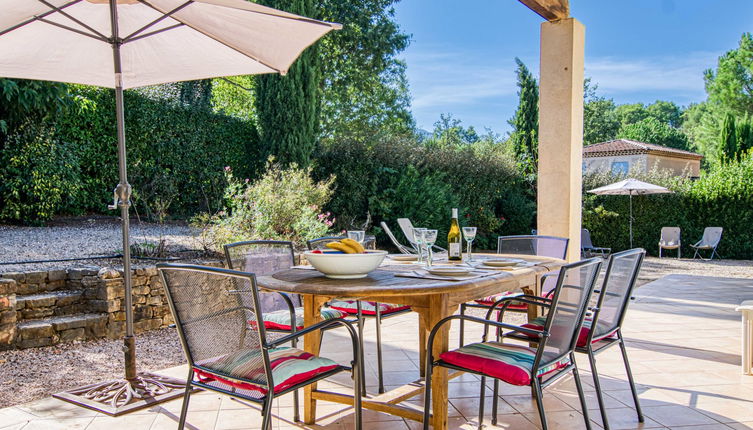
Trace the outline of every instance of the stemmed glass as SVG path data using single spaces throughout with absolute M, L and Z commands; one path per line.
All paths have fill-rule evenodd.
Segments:
M 464 237 L 467 243 L 467 254 L 468 262 L 473 262 L 472 253 L 472 243 L 474 240 L 476 235 L 477 229 L 476 227 L 463 227 L 462 229 Z
M 422 247 L 424 240 L 425 234 L 427 230 L 426 228 L 413 228 L 413 241 L 416 245 L 418 254 L 418 263 L 422 263 L 423 259 L 423 251 Z
M 347 231 L 347 236 L 348 238 L 353 240 L 362 244 L 364 242 L 365 238 L 365 231 Z
M 427 262 L 426 266 L 430 269 L 432 266 L 432 261 L 433 255 L 432 248 L 437 238 L 438 230 L 433 229 L 429 229 L 424 231 L 424 243 L 426 247 L 427 251 Z

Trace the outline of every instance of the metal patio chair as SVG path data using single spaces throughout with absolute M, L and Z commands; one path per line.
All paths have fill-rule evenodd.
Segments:
M 681 231 L 679 227 L 662 227 L 660 234 L 659 249 L 659 258 L 662 258 L 662 251 L 665 249 L 677 249 L 677 259 L 681 258 Z
M 517 236 L 499 236 L 497 254 L 533 255 L 565 259 L 569 242 L 568 238 L 538 235 L 521 235 Z M 460 307 L 460 314 L 465 316 L 466 308 L 472 308 L 487 309 L 502 298 L 523 295 L 523 292 L 506 291 L 492 296 L 481 298 L 471 303 L 463 303 Z M 541 290 L 543 294 L 550 295 L 554 289 L 557 271 L 542 275 L 541 282 Z M 509 306 L 507 310 L 514 312 L 527 312 L 529 306 L 525 303 L 519 303 Z M 460 320 L 460 344 L 464 344 L 464 321 Z
M 496 424 L 496 405 L 498 397 L 498 384 L 500 380 L 513 385 L 530 386 L 535 397 L 543 430 L 548 428 L 543 402 L 542 389 L 569 373 L 573 373 L 584 416 L 585 428 L 590 429 L 590 422 L 574 353 L 579 334 L 585 318 L 589 300 L 593 292 L 602 262 L 602 258 L 593 258 L 564 266 L 560 269 L 550 304 L 550 309 L 543 328 L 539 330 L 517 326 L 489 319 L 494 308 L 487 311 L 487 319 L 461 315 L 447 317 L 434 326 L 428 338 L 427 354 L 424 429 L 428 429 L 431 400 L 431 376 L 435 366 L 481 375 L 481 390 L 479 412 L 479 430 L 483 425 L 486 377 L 495 378 L 494 404 L 494 424 Z M 444 353 L 435 359 L 432 354 L 435 335 L 442 326 L 456 319 L 484 325 L 484 333 L 481 342 L 462 346 L 455 350 Z M 502 329 L 512 330 L 517 333 L 523 333 L 538 340 L 537 347 L 488 340 L 489 328 L 498 333 Z
M 701 240 L 691 246 L 695 251 L 693 259 L 697 257 L 703 259 L 699 252 L 701 250 L 710 250 L 711 254 L 708 260 L 712 260 L 715 254 L 721 260 L 721 256 L 717 253 L 717 248 L 721 240 L 723 229 L 722 227 L 706 227 L 704 230 L 703 236 Z
M 361 378 L 359 368 L 359 346 L 356 332 L 351 323 L 338 319 L 324 321 L 274 340 L 267 339 L 255 275 L 234 270 L 194 265 L 161 263 L 156 266 L 160 272 L 168 301 L 189 367 L 186 388 L 178 429 L 184 429 L 192 389 L 197 387 L 243 399 L 260 405 L 263 418 L 261 429 L 271 429 L 271 409 L 273 399 L 343 371 L 352 371 L 354 383 L 354 403 L 356 428 L 361 428 Z M 345 327 L 351 337 L 353 356 L 350 366 L 344 366 L 324 357 L 318 357 L 295 348 L 281 346 L 309 333 L 334 326 Z
M 638 248 L 613 254 L 609 259 L 601 289 L 594 291 L 597 296 L 594 307 L 590 309 L 591 314 L 587 316 L 578 337 L 575 351 L 588 355 L 604 429 L 608 430 L 609 426 L 598 371 L 596 365 L 596 355 L 616 344 L 620 347 L 639 423 L 644 421 L 621 329 L 624 319 L 645 255 L 645 250 Z M 540 298 L 523 298 L 518 300 L 547 309 L 551 308 L 551 300 Z M 521 326 L 527 329 L 542 330 L 546 321 L 545 315 Z M 509 298 L 496 303 L 494 307 L 500 309 L 498 319 L 503 318 L 505 305 L 514 299 Z M 539 340 L 521 333 L 513 333 L 506 336 L 529 342 Z M 491 309 L 487 315 L 491 315 Z M 496 415 L 496 409 L 492 412 Z
M 386 223 L 383 220 L 380 225 L 383 230 L 387 235 L 395 247 L 403 254 L 415 254 L 415 250 L 407 247 L 399 242 L 390 229 Z
M 584 228 L 581 231 L 581 253 L 582 257 L 587 258 L 595 256 L 599 256 L 604 258 L 608 257 L 611 252 L 611 248 L 603 247 L 597 247 L 593 245 L 589 230 Z
M 410 306 L 383 303 L 379 302 L 343 299 L 343 300 L 336 299 L 329 302 L 328 306 L 333 309 L 340 311 L 357 318 L 359 338 L 362 354 L 364 350 L 363 332 L 366 318 L 374 318 L 376 327 L 377 368 L 378 372 L 378 389 L 380 394 L 385 392 L 384 384 L 382 352 L 381 333 L 381 323 L 382 319 L 402 314 L 411 311 Z M 326 243 L 342 239 L 344 237 L 324 237 L 307 241 L 308 250 L 322 249 L 326 247 Z
M 253 240 L 232 243 L 224 245 L 225 262 L 229 269 L 236 270 L 257 275 L 270 275 L 278 271 L 290 268 L 295 265 L 295 258 L 293 244 L 288 241 Z M 260 292 L 259 297 L 262 317 L 266 331 L 274 333 L 293 333 L 304 328 L 302 303 L 299 295 L 280 292 Z M 346 313 L 324 306 L 320 312 L 323 320 L 337 319 L 347 317 Z M 298 402 L 298 392 L 294 396 L 294 421 L 300 421 Z M 292 343 L 293 348 L 297 347 L 297 339 L 293 338 Z

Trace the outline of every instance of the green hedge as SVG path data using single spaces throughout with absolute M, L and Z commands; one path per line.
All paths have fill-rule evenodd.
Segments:
M 128 90 L 125 95 L 125 109 L 129 178 L 134 190 L 134 206 L 141 216 L 160 218 L 167 216 L 189 216 L 200 211 L 215 211 L 220 208 L 225 184 L 222 167 L 231 166 L 240 177 L 253 177 L 265 163 L 258 150 L 258 139 L 254 124 L 203 110 L 187 108 L 167 100 Z M 0 207 L 1 218 L 25 222 L 40 222 L 58 213 L 106 212 L 106 204 L 112 202 L 112 191 L 118 181 L 116 128 L 113 91 L 83 86 L 70 86 L 75 102 L 73 107 L 55 119 L 54 140 L 65 148 L 66 160 L 77 167 L 73 172 L 77 177 L 69 180 L 78 185 L 75 193 L 64 191 L 67 195 L 53 207 L 46 206 L 37 210 L 27 210 L 26 214 Z M 2 158 L 29 158 L 35 145 L 26 144 L 17 140 L 9 142 L 2 151 Z M 31 171 L 17 172 L 13 178 L 17 180 L 26 176 L 43 175 L 53 167 L 37 166 L 48 161 L 41 160 L 30 167 Z M 25 193 L 26 205 L 41 205 L 43 196 Z M 4 190 L 14 194 L 18 190 Z
M 658 255 L 658 244 L 661 226 L 675 226 L 681 228 L 683 245 L 682 252 L 685 257 L 690 257 L 694 254 L 690 245 L 700 240 L 704 228 L 710 226 L 723 226 L 724 231 L 718 251 L 724 258 L 753 259 L 753 159 L 749 153 L 741 161 L 728 164 L 703 173 L 698 180 L 684 180 L 652 173 L 638 179 L 666 186 L 676 193 L 672 194 L 633 197 L 634 231 L 634 245 L 646 248 L 651 255 Z M 590 229 L 595 246 L 611 246 L 615 250 L 627 249 L 629 245 L 628 226 L 628 196 L 596 196 L 584 193 L 584 227 Z M 601 176 L 592 176 L 584 179 L 584 191 L 612 182 L 618 179 Z
M 535 203 L 528 186 L 517 172 L 514 163 L 498 145 L 472 145 L 456 147 L 427 146 L 408 139 L 382 139 L 375 142 L 340 140 L 322 145 L 315 157 L 315 174 L 320 180 L 334 174 L 336 178 L 334 196 L 327 207 L 337 218 L 336 228 L 347 229 L 361 226 L 369 214 L 381 242 L 386 244 L 386 238 L 378 227 L 381 221 L 386 221 L 393 230 L 399 230 L 395 219 L 402 217 L 412 218 L 413 224 L 440 229 L 438 244 L 445 247 L 451 207 L 459 207 L 462 225 L 479 227 L 478 239 L 474 244 L 479 248 L 496 249 L 496 236 L 503 234 L 523 234 L 529 232 L 535 219 Z

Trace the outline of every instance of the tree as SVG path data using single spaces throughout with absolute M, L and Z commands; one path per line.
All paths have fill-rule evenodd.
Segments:
M 61 112 L 73 103 L 65 84 L 42 81 L 14 79 L 0 79 L 0 140 L 4 140 L 3 135 L 9 134 L 16 128 L 26 122 L 37 122 Z
M 672 127 L 677 128 L 681 127 L 683 119 L 682 118 L 682 109 L 673 102 L 657 100 L 653 104 L 646 106 L 646 111 L 648 115 L 655 118 L 661 122 L 665 123 Z
M 305 50 L 293 64 L 285 76 L 274 74 L 261 75 L 257 77 L 255 104 L 258 120 L 258 127 L 261 144 L 265 147 L 267 154 L 274 155 L 282 165 L 293 163 L 307 167 L 316 144 L 319 131 L 320 97 L 320 82 L 321 76 L 318 45 L 314 44 Z M 313 0 L 263 0 L 264 5 L 316 19 L 316 10 Z
M 627 104 L 617 105 L 615 113 L 620 123 L 621 127 L 637 123 L 650 116 L 644 104 L 640 103 L 635 103 L 633 104 Z
M 735 128 L 735 120 L 733 115 L 728 112 L 725 116 L 720 135 L 720 142 L 719 147 L 721 151 L 720 158 L 721 160 L 728 161 L 735 160 L 739 149 L 738 145 L 737 134 Z
M 705 86 L 709 102 L 722 107 L 724 113 L 730 112 L 736 115 L 753 114 L 753 36 L 749 33 L 744 33 L 741 38 L 737 49 L 730 50 L 718 59 L 716 71 L 709 69 L 704 72 Z
M 450 114 L 440 114 L 440 120 L 436 121 L 434 125 L 434 129 L 431 135 L 425 142 L 426 146 L 453 147 L 458 147 L 473 144 L 482 140 L 474 128 L 474 127 L 463 128 L 461 120 L 455 118 Z
M 679 149 L 687 150 L 689 146 L 687 136 L 680 131 L 652 117 L 648 117 L 636 123 L 622 126 L 618 133 L 618 138 L 630 139 L 642 142 L 656 144 Z
M 620 124 L 615 113 L 616 106 L 613 100 L 597 96 L 596 91 L 598 87 L 596 84 L 591 84 L 590 77 L 584 80 L 584 129 L 583 144 L 588 145 L 614 139 L 620 127 Z
M 750 116 L 746 114 L 740 121 L 736 121 L 736 132 L 738 140 L 738 154 L 743 153 L 749 151 L 753 146 L 753 125 L 751 122 Z
M 526 66 L 520 59 L 516 58 L 517 70 L 516 69 L 519 101 L 518 108 L 509 123 L 513 128 L 510 138 L 516 157 L 527 173 L 534 173 L 537 167 L 538 155 L 538 108 L 539 94 L 537 82 Z
M 406 64 L 395 57 L 409 45 L 409 36 L 402 32 L 394 17 L 394 5 L 400 0 L 320 0 L 318 8 L 319 17 L 328 21 L 343 23 L 343 29 L 331 33 L 320 42 L 323 78 L 321 82 L 322 100 L 322 114 L 321 131 L 324 138 L 345 134 L 355 138 L 376 133 L 399 134 L 412 133 L 415 126 L 410 109 L 410 95 L 405 74 Z

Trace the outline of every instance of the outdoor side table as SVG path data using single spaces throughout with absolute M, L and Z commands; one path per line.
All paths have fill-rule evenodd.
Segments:
M 747 301 L 743 301 L 735 310 L 742 312 L 742 366 L 743 374 L 749 375 L 753 375 L 753 300 L 749 300 Z
M 410 271 L 416 268 L 411 265 L 386 265 L 371 273 L 366 278 L 346 280 L 328 279 L 316 270 L 289 269 L 256 279 L 262 289 L 300 294 L 303 300 L 305 326 L 320 322 L 320 308 L 326 302 L 335 298 L 353 299 L 410 305 L 412 310 L 419 314 L 419 349 L 422 375 L 425 366 L 426 356 L 426 340 L 431 329 L 442 319 L 455 313 L 460 304 L 482 297 L 527 287 L 539 295 L 540 278 L 543 274 L 560 268 L 567 262 L 559 259 L 526 255 L 525 259 L 538 264 L 511 271 L 501 271 L 487 277 L 456 281 L 411 278 L 394 276 L 401 271 Z M 423 411 L 413 406 L 400 403 L 424 391 L 424 381 L 420 380 L 382 394 L 364 398 L 362 402 L 364 408 L 386 413 L 421 422 L 423 418 Z M 446 430 L 448 426 L 448 383 L 450 379 L 460 376 L 462 372 L 449 373 L 447 369 L 438 369 L 433 373 L 432 422 L 434 430 Z M 304 422 L 313 425 L 316 418 L 316 400 L 323 400 L 353 405 L 353 396 L 317 389 L 316 383 L 304 388 Z M 437 357 L 449 349 L 449 325 L 437 333 L 432 356 Z M 304 336 L 304 350 L 315 355 L 319 354 L 319 333 L 315 332 Z M 524 258 L 519 255 L 511 256 L 506 257 Z

